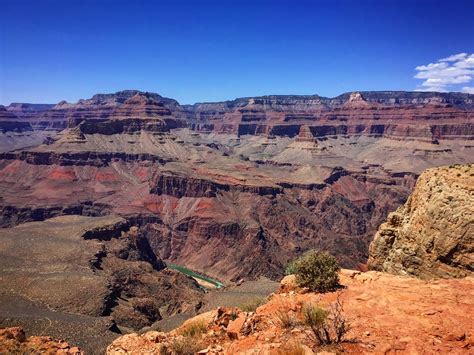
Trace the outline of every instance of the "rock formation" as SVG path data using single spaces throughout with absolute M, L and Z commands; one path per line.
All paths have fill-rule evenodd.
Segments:
M 20 103 L 12 103 L 5 108 L 12 113 L 26 121 L 34 120 L 35 118 L 43 112 L 53 108 L 55 104 L 42 104 Z
M 474 274 L 474 165 L 454 165 L 449 167 L 436 168 L 427 170 L 419 177 L 414 190 L 407 202 L 389 215 L 386 222 L 381 225 L 374 239 L 370 245 L 368 265 L 370 269 L 397 274 L 418 276 L 423 278 L 440 277 L 461 277 Z
M 0 105 L 0 132 L 4 133 L 6 132 L 13 131 L 18 132 L 29 131 L 33 130 L 29 122 L 21 119 L 13 113 L 9 111 L 3 106 Z
M 472 289 L 474 282 L 472 278 L 439 281 L 436 285 L 417 279 L 390 275 L 372 271 L 365 273 L 342 269 L 340 277 L 343 288 L 337 292 L 322 294 L 304 292 L 295 288 L 290 278 L 282 280 L 285 286 L 279 293 L 270 296 L 268 301 L 253 312 L 244 312 L 237 308 L 219 308 L 188 320 L 180 327 L 171 332 L 148 332 L 142 335 L 129 334 L 114 340 L 107 350 L 107 354 L 143 352 L 158 353 L 179 347 L 190 351 L 213 354 L 263 353 L 276 354 L 286 353 L 327 354 L 324 350 L 329 350 L 331 354 L 340 352 L 357 354 L 422 353 L 448 353 L 471 354 L 474 344 L 474 330 L 470 312 L 474 305 L 472 296 L 465 290 Z M 351 325 L 344 342 L 327 349 L 318 345 L 303 322 L 302 309 L 309 304 L 329 309 L 338 299 L 343 307 L 342 315 Z M 188 331 L 193 325 L 199 329 L 194 336 Z
M 236 133 L 240 135 L 270 134 L 277 136 L 297 136 L 301 125 L 308 125 L 316 137 L 338 136 L 376 136 L 402 140 L 435 141 L 439 139 L 469 139 L 473 132 L 473 95 L 461 94 L 395 92 L 352 92 L 333 98 L 324 98 L 317 95 L 311 96 L 267 96 L 255 98 L 245 98 L 219 103 L 207 103 L 183 106 L 195 129 L 212 129 L 219 132 Z
M 0 153 L 22 148 L 39 145 L 48 136 L 48 132 L 40 132 L 34 131 L 32 126 L 27 118 L 17 115 L 15 111 L 8 110 L 4 107 L 0 105 Z
M 141 92 L 137 90 L 125 90 L 112 94 L 98 94 L 89 99 L 83 99 L 74 104 L 62 101 L 52 107 L 42 110 L 36 110 L 33 114 L 30 110 L 28 115 L 24 115 L 31 123 L 35 129 L 46 130 L 61 130 L 67 127 L 70 123 L 77 124 L 82 120 L 95 119 L 103 120 L 108 119 L 133 118 L 145 118 L 165 116 L 169 116 L 172 110 L 179 113 L 181 110 L 178 103 L 174 100 L 166 98 L 154 93 Z M 9 110 L 15 112 L 17 106 L 10 106 Z
M 19 327 L 11 327 L 13 328 L 0 329 L 0 353 L 5 354 L 60 354 L 81 355 L 85 353 L 79 348 L 74 346 L 70 346 L 68 343 L 61 340 L 55 340 L 48 336 L 32 336 L 26 337 L 24 330 Z
M 65 214 L 79 214 L 88 216 L 119 215 L 137 224 L 146 237 L 154 253 L 164 260 L 188 267 L 224 281 L 264 276 L 278 280 L 287 261 L 309 248 L 327 249 L 336 255 L 345 267 L 363 268 L 368 258 L 368 246 L 377 228 L 389 212 L 405 202 L 419 173 L 430 167 L 455 163 L 471 163 L 474 146 L 472 126 L 472 95 L 425 93 L 356 93 L 331 99 L 314 96 L 275 96 L 240 99 L 229 102 L 181 106 L 175 101 L 156 94 L 133 91 L 124 91 L 113 94 L 101 94 L 74 104 L 62 103 L 41 112 L 39 119 L 49 120 L 45 127 L 50 129 L 57 121 L 69 127 L 31 148 L 0 153 L 0 225 L 8 228 L 27 221 L 38 221 Z

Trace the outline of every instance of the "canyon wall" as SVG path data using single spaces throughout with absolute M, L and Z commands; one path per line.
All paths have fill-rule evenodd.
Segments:
M 332 99 L 315 96 L 274 96 L 238 99 L 230 102 L 184 105 L 156 94 L 129 90 L 111 94 L 100 94 L 73 104 L 63 102 L 53 107 L 42 107 L 28 118 L 34 132 L 54 132 L 41 144 L 15 151 L 8 149 L 0 154 L 0 225 L 7 228 L 29 221 L 36 221 L 67 214 L 80 214 L 88 216 L 120 215 L 142 231 L 154 253 L 162 259 L 200 271 L 223 281 L 266 276 L 275 279 L 280 277 L 288 261 L 310 248 L 325 249 L 336 255 L 345 267 L 366 268 L 368 246 L 377 228 L 391 212 L 406 201 L 419 174 L 427 168 L 455 163 L 473 163 L 473 95 L 461 94 L 388 92 L 351 93 Z M 2 114 L 11 115 L 15 108 L 11 106 Z

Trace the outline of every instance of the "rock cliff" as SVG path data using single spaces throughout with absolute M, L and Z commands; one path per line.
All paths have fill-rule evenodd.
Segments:
M 9 131 L 14 132 L 32 131 L 32 128 L 29 122 L 21 119 L 13 113 L 9 111 L 3 106 L 0 105 L 0 132 L 4 133 Z
M 374 239 L 370 245 L 368 265 L 370 269 L 405 275 L 411 275 L 424 278 L 439 277 L 461 277 L 474 274 L 474 165 L 454 165 L 449 167 L 429 169 L 419 177 L 414 190 L 407 202 L 389 215 L 386 222 L 381 225 Z
M 165 116 L 170 116 L 172 112 L 180 112 L 179 104 L 174 100 L 166 98 L 154 93 L 142 92 L 135 90 L 126 90 L 111 94 L 97 94 L 89 99 L 82 99 L 75 103 L 70 103 L 62 101 L 52 107 L 42 110 L 37 110 L 34 114 L 30 111 L 27 117 L 35 129 L 48 130 L 61 130 L 67 127 L 72 121 L 75 125 L 83 120 L 93 120 L 120 119 L 129 118 L 133 119 L 140 118 L 159 118 Z M 15 111 L 15 107 L 9 107 L 10 111 Z

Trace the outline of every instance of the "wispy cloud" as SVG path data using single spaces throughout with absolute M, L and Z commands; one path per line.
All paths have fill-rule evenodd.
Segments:
M 430 63 L 426 65 L 420 65 L 415 68 L 418 73 L 413 78 L 424 80 L 418 90 L 421 91 L 439 91 L 441 92 L 462 90 L 464 92 L 472 93 L 474 89 L 473 87 L 465 86 L 461 88 L 457 87 L 457 85 L 470 83 L 474 77 L 474 54 L 463 53 L 459 53 L 440 59 L 435 63 Z

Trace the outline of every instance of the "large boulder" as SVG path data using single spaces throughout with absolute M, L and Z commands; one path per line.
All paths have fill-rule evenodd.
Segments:
M 474 268 L 474 172 L 473 165 L 458 165 L 426 170 L 419 178 L 414 191 L 406 203 L 388 216 L 387 221 L 381 225 L 373 241 L 370 245 L 368 265 L 370 269 L 397 274 L 418 276 L 422 278 L 443 277 L 461 277 L 473 274 Z

